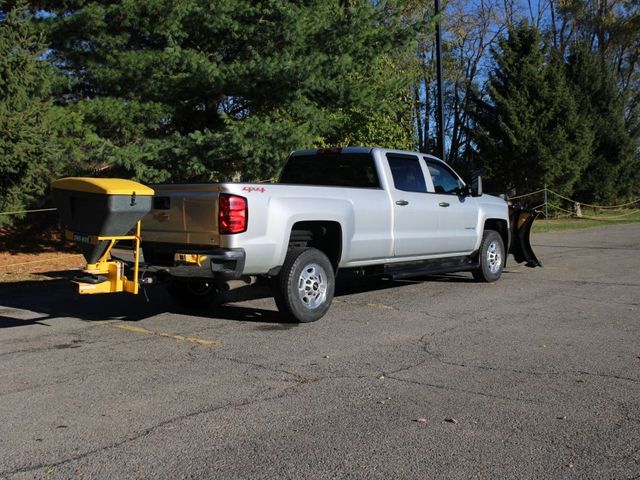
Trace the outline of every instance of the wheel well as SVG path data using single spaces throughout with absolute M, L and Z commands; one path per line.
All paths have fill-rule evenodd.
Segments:
M 304 221 L 298 222 L 293 225 L 288 244 L 291 247 L 312 247 L 322 251 L 329 259 L 336 272 L 342 253 L 342 231 L 341 226 L 338 222 L 330 221 Z
M 504 247 L 508 252 L 509 246 L 509 234 L 506 220 L 498 219 L 487 219 L 484 226 L 484 230 L 493 230 L 499 233 L 503 241 Z

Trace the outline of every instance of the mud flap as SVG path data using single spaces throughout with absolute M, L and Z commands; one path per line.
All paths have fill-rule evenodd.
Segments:
M 530 234 L 532 225 L 535 219 L 539 216 L 541 212 L 534 210 L 527 210 L 518 206 L 510 206 L 509 211 L 511 235 L 511 244 L 509 249 L 509 253 L 513 254 L 514 258 L 517 263 L 521 263 L 526 262 L 526 266 L 531 267 L 542 267 L 542 262 L 536 257 L 531 246 L 530 239 Z

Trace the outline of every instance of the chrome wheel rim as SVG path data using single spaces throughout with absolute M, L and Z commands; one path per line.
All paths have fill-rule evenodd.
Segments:
M 303 268 L 299 277 L 298 284 L 298 292 L 300 300 L 305 307 L 309 309 L 315 309 L 325 302 L 327 294 L 327 276 L 325 271 L 322 267 L 315 263 L 310 263 Z
M 493 274 L 497 274 L 500 270 L 502 266 L 502 253 L 497 241 L 493 241 L 488 245 L 487 252 L 487 258 L 489 269 Z

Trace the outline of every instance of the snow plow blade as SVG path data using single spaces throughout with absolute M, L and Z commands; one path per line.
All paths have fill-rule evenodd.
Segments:
M 531 228 L 534 221 L 540 214 L 541 212 L 534 210 L 527 210 L 523 208 L 515 206 L 510 206 L 509 211 L 511 234 L 511 244 L 509 249 L 509 253 L 513 254 L 514 258 L 517 263 L 522 263 L 526 262 L 526 267 L 542 267 L 542 262 L 536 257 L 531 246 L 530 239 Z

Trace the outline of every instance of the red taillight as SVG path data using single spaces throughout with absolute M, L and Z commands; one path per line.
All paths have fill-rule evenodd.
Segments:
M 220 194 L 219 199 L 219 208 L 218 225 L 220 234 L 233 234 L 245 232 L 247 228 L 247 200 L 243 197 L 230 194 Z

